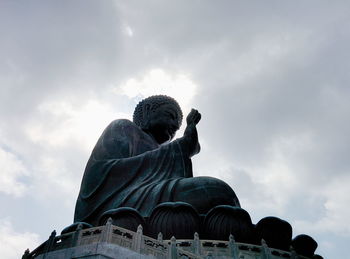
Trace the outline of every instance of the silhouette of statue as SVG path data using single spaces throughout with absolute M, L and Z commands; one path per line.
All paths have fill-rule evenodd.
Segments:
M 75 210 L 74 222 L 86 222 L 93 225 L 99 225 L 98 220 L 103 213 L 109 210 L 125 207 L 135 208 L 144 217 L 148 217 L 153 209 L 159 204 L 166 202 L 184 202 L 193 206 L 200 215 L 204 215 L 212 208 L 219 205 L 228 205 L 240 207 L 239 201 L 234 192 L 226 183 L 218 179 L 210 177 L 193 177 L 191 158 L 200 151 L 196 126 L 201 118 L 201 114 L 193 108 L 186 118 L 187 125 L 183 136 L 173 141 L 176 131 L 180 128 L 183 116 L 179 105 L 173 98 L 162 95 L 157 95 L 146 98 L 139 103 L 134 111 L 133 122 L 125 119 L 115 120 L 105 129 L 94 148 L 86 166 Z

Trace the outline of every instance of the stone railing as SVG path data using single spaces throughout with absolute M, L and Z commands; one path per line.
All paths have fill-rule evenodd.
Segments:
M 140 254 L 153 256 L 157 258 L 202 258 L 197 255 L 193 254 L 189 251 L 187 251 L 177 247 L 176 242 L 170 241 L 169 245 L 161 239 L 161 237 L 157 240 L 144 235 L 143 234 L 143 229 L 141 225 L 138 227 L 137 232 L 134 232 L 111 224 L 111 220 L 109 220 L 105 226 L 97 227 L 84 230 L 76 230 L 80 231 L 79 236 L 77 242 L 77 246 L 89 244 L 99 242 L 104 242 L 118 245 L 122 247 L 127 248 Z
M 131 250 L 139 254 L 144 255 L 152 256 L 156 258 L 172 259 L 183 258 L 195 259 L 206 258 L 222 258 L 245 259 L 276 259 L 280 258 L 301 259 L 306 259 L 306 257 L 297 255 L 293 252 L 288 252 L 270 248 L 266 244 L 262 239 L 262 246 L 235 242 L 234 238 L 231 234 L 229 241 L 201 240 L 196 232 L 193 240 L 176 240 L 174 237 L 170 240 L 163 240 L 161 232 L 158 236 L 157 240 L 144 235 L 141 224 L 135 232 L 113 225 L 111 219 L 107 221 L 106 225 L 102 226 L 85 229 L 80 225 L 75 232 L 68 233 L 58 236 L 54 230 L 47 241 L 31 252 L 27 250 L 21 259 L 32 259 L 40 255 L 41 258 L 45 258 L 47 253 L 63 249 L 78 247 L 98 243 L 103 243 L 114 244 Z
M 236 242 L 231 234 L 228 241 L 210 240 L 200 240 L 198 235 L 196 232 L 193 240 L 166 240 L 169 246 L 171 242 L 175 242 L 177 248 L 187 251 L 200 256 L 199 258 L 218 258 L 249 259 L 276 259 L 280 258 L 301 259 L 307 259 L 307 257 L 297 255 L 294 251 L 290 252 L 279 250 L 280 249 L 269 248 L 263 239 L 261 246 L 257 245 Z

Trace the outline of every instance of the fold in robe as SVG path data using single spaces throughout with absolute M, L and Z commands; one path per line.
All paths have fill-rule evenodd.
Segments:
M 176 191 L 178 181 L 186 177 L 192 177 L 192 169 L 190 157 L 184 154 L 182 143 L 178 140 L 165 144 L 160 145 L 149 135 L 144 132 L 135 124 L 128 120 L 115 120 L 105 129 L 94 148 L 85 169 L 80 191 L 75 208 L 74 222 L 87 222 L 94 225 L 98 224 L 97 220 L 100 215 L 107 210 L 122 207 L 132 207 L 138 210 L 142 216 L 149 216 L 150 212 L 157 204 L 167 201 L 173 201 L 173 195 Z

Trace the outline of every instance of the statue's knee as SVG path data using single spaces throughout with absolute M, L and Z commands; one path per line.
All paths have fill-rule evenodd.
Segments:
M 215 194 L 225 196 L 230 196 L 235 195 L 234 191 L 232 189 L 228 184 L 221 180 L 216 178 L 210 177 L 196 177 L 198 180 L 198 184 L 204 187 L 208 190 L 217 190 L 221 191 Z
M 212 208 L 218 205 L 228 205 L 240 207 L 240 204 L 236 195 L 230 186 L 223 181 L 216 178 L 210 177 L 195 177 L 193 178 L 189 178 L 183 179 L 179 185 L 180 189 L 179 187 L 177 194 L 175 194 L 175 200 L 187 202 L 191 204 L 197 209 L 200 214 L 204 214 Z

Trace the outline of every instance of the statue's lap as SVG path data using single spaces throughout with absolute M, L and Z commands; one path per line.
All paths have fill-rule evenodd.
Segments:
M 199 214 L 205 214 L 211 209 L 219 205 L 228 205 L 240 207 L 238 199 L 236 195 L 230 186 L 223 181 L 219 179 L 211 177 L 195 177 L 191 178 L 184 178 L 179 180 L 175 193 L 174 191 L 173 201 L 179 201 L 186 202 L 190 204 L 197 210 Z

